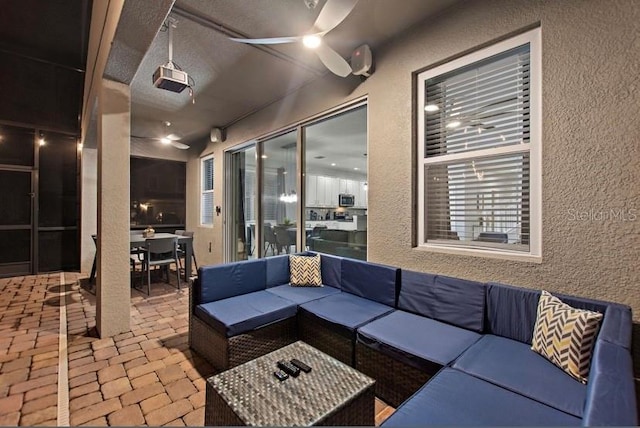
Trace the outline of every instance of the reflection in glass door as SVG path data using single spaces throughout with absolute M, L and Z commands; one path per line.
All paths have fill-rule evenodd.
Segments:
M 297 131 L 293 130 L 285 134 L 263 141 L 261 157 L 262 169 L 261 191 L 262 199 L 262 242 L 263 256 L 267 257 L 295 252 L 296 248 L 297 233 L 296 224 L 298 205 L 297 172 Z
M 32 232 L 32 207 L 33 201 L 32 172 L 6 169 L 0 169 L 0 242 L 4 243 L 0 247 L 0 276 L 17 275 L 31 274 Z
M 256 209 L 255 205 L 256 195 L 256 149 L 254 145 L 228 154 L 228 180 L 231 184 L 231 190 L 229 204 L 231 208 L 228 232 L 229 240 L 229 260 L 234 261 L 252 259 L 257 257 L 258 251 L 256 244 Z

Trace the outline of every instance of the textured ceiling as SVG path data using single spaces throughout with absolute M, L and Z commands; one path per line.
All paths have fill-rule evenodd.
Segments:
M 168 60 L 168 31 L 158 32 L 132 82 L 132 135 L 160 138 L 167 132 L 163 121 L 172 122 L 171 132 L 179 135 L 187 143 L 203 138 L 213 126 L 224 127 L 269 104 L 328 72 L 313 53 L 299 44 L 260 46 L 256 47 L 230 41 L 229 36 L 256 38 L 305 34 L 309 30 L 325 1 L 321 0 L 315 10 L 308 9 L 303 0 L 177 0 L 171 15 L 179 21 L 174 32 L 174 61 L 195 80 L 195 104 L 192 103 L 187 90 L 179 94 L 155 88 L 152 83 L 152 75 L 156 68 Z M 371 46 L 375 57 L 376 48 L 394 36 L 452 4 L 458 0 L 360 0 L 350 15 L 323 39 L 347 60 L 354 49 L 365 42 Z

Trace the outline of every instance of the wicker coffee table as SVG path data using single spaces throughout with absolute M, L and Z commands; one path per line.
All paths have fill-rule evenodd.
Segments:
M 299 341 L 207 379 L 206 392 L 205 425 L 210 426 L 248 425 L 255 426 L 304 426 L 315 425 L 354 426 L 359 425 L 374 426 L 374 380 L 303 342 Z M 280 360 L 289 360 L 297 358 L 313 368 L 309 373 L 301 372 L 297 378 L 291 377 L 281 382 L 272 374 L 277 370 L 276 362 Z

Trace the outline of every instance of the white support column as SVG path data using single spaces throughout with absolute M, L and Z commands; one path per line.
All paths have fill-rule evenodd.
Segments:
M 130 240 L 129 236 L 130 194 L 130 88 L 125 84 L 103 79 L 98 98 L 98 221 L 97 229 L 98 239 L 96 290 L 96 326 L 100 337 L 108 337 L 130 330 Z

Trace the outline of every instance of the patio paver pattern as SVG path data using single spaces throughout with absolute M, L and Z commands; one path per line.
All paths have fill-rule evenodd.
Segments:
M 23 425 L 57 425 L 60 295 L 62 290 L 67 314 L 69 401 L 69 421 L 71 425 L 112 426 L 133 425 L 202 426 L 204 422 L 205 379 L 216 372 L 205 360 L 188 348 L 188 289 L 177 290 L 168 284 L 153 284 L 151 297 L 132 289 L 131 308 L 131 331 L 107 339 L 98 339 L 95 330 L 95 298 L 80 287 L 78 273 L 64 273 L 65 285 L 60 285 L 60 273 L 0 279 L 0 426 Z M 380 423 L 394 411 L 377 399 L 376 404 L 376 424 Z

